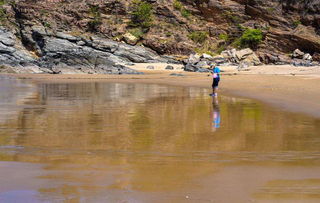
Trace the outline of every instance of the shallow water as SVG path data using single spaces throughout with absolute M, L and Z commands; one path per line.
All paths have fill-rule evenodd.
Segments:
M 198 88 L 191 88 L 157 85 L 109 83 L 32 83 L 27 81 L 4 78 L 0 79 L 0 202 L 187 202 L 320 202 L 320 120 L 300 114 L 285 112 L 251 100 L 226 96 L 221 96 L 214 100 L 208 96 L 210 90 Z

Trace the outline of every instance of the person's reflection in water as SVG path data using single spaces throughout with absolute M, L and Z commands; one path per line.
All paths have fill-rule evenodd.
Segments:
M 217 97 L 212 97 L 212 104 L 213 108 L 212 115 L 212 132 L 214 132 L 219 128 L 220 128 L 221 117 L 220 116 L 220 110 L 219 106 L 218 99 Z

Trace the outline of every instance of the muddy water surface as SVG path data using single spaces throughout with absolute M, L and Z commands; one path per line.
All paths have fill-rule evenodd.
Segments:
M 207 89 L 140 84 L 102 83 L 34 83 L 27 81 L 4 78 L 0 79 L 0 202 L 187 202 L 320 202 L 320 120 L 303 115 L 285 112 L 251 100 L 224 96 L 212 100 Z

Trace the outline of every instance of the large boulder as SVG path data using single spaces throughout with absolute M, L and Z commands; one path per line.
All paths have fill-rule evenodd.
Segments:
M 201 57 L 200 55 L 196 54 L 191 54 L 188 59 L 184 60 L 184 63 L 187 64 L 195 64 L 199 62 Z
M 235 52 L 235 54 L 238 60 L 240 61 L 247 58 L 248 56 L 253 54 L 253 51 L 249 48 L 245 48 L 247 49 L 243 49 Z

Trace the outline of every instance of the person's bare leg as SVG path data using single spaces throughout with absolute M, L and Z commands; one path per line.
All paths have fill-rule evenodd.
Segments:
M 216 96 L 217 96 L 217 93 L 218 87 L 214 87 L 216 88 L 213 88 L 213 95 Z

